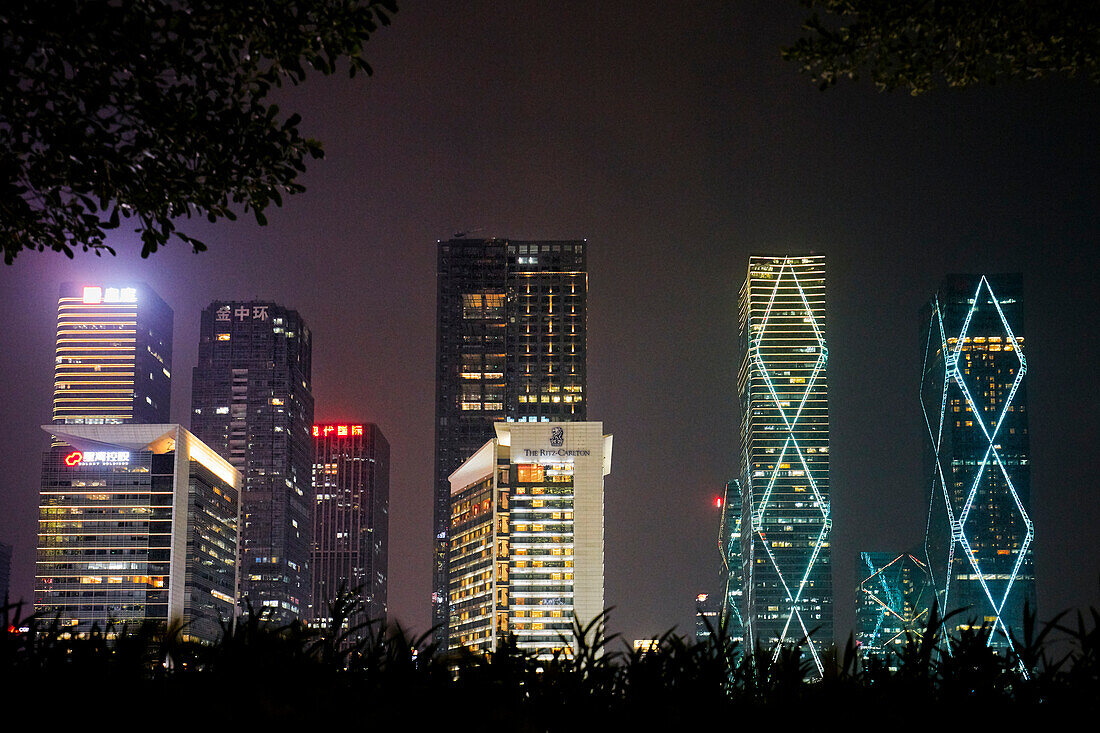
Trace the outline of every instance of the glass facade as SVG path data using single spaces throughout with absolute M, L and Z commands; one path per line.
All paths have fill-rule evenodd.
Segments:
M 752 255 L 739 300 L 741 360 L 738 379 L 741 413 L 742 559 L 744 570 L 744 617 L 749 643 L 773 646 L 778 657 L 781 644 L 802 644 L 821 673 L 820 646 L 832 643 L 833 627 L 830 533 L 832 523 L 829 496 L 829 425 L 826 371 L 825 257 L 818 254 L 802 255 Z
M 447 550 L 451 517 L 449 475 L 493 436 L 493 422 L 585 421 L 587 401 L 586 360 L 587 253 L 585 241 L 529 241 L 460 238 L 438 242 L 437 350 L 433 584 L 432 589 L 433 622 L 441 648 L 447 648 L 448 610 Z
M 1021 633 L 1025 600 L 1035 610 L 1034 572 L 1032 559 L 1034 528 L 1030 516 L 1030 478 L 1022 288 L 1021 275 L 954 275 L 947 277 L 924 311 L 922 402 L 929 438 L 927 456 L 930 479 L 927 559 L 941 607 L 946 611 L 965 609 L 950 622 L 950 628 L 987 625 L 992 646 L 1011 646 L 1008 632 Z
M 345 424 L 314 425 L 312 431 L 314 446 L 313 487 L 315 498 L 312 527 L 313 545 L 311 563 L 313 583 L 311 621 L 329 621 L 329 603 L 341 590 L 358 590 L 363 602 L 362 611 L 348 620 L 353 627 L 370 620 L 385 621 L 387 610 L 389 475 L 389 444 L 377 426 L 369 423 Z M 359 635 L 368 633 L 364 628 Z
M 451 495 L 452 516 L 449 538 L 450 625 L 449 636 L 452 650 L 464 647 L 476 652 L 492 651 L 497 636 L 510 633 L 508 622 L 508 506 L 506 489 L 497 487 L 491 474 Z
M 56 435 L 67 444 L 53 446 L 44 454 L 34 608 L 47 619 L 59 614 L 72 634 L 87 633 L 94 624 L 185 621 L 184 637 L 213 641 L 235 611 L 237 587 L 238 473 L 178 425 L 105 426 L 70 426 Z
M 312 486 L 314 401 L 311 390 L 311 333 L 298 313 L 271 302 L 214 302 L 201 313 L 199 359 L 193 373 L 191 422 L 194 434 L 237 468 L 244 477 L 242 492 L 241 597 L 275 621 L 285 623 L 307 615 L 311 595 L 310 556 L 312 545 L 313 490 Z
M 912 553 L 860 552 L 856 567 L 856 640 L 861 656 L 865 658 L 876 656 L 886 661 L 890 660 L 889 650 L 899 650 L 910 639 L 920 639 L 927 626 L 934 593 L 927 564 Z
M 735 480 L 727 482 L 721 504 L 722 517 L 719 535 L 718 548 L 723 563 L 724 581 L 724 592 L 721 602 L 722 621 L 726 626 L 727 635 L 733 641 L 744 642 L 743 598 L 744 594 L 742 551 L 742 499 L 739 480 Z
M 53 410 L 53 422 L 63 424 L 117 424 L 128 423 L 161 424 L 169 422 L 173 313 L 170 307 L 146 285 L 138 283 L 127 285 L 87 285 L 66 283 L 61 286 L 58 304 Z

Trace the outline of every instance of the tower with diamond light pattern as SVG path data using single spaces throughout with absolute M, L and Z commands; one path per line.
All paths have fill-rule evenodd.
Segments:
M 741 411 L 742 561 L 744 565 L 744 618 L 748 645 L 764 644 L 777 658 L 782 645 L 800 644 L 819 674 L 823 671 L 820 649 L 832 641 L 833 625 L 830 536 L 831 524 L 829 481 L 829 421 L 826 372 L 828 357 L 825 335 L 825 257 L 813 253 L 805 255 L 754 255 L 749 258 L 748 274 L 739 294 L 739 315 L 741 358 L 738 380 Z
M 1025 602 L 1036 608 L 1032 554 L 1034 529 L 1030 514 L 1030 468 L 1021 275 L 1005 275 L 948 275 L 924 311 L 922 405 L 927 428 L 929 491 L 926 552 L 939 603 L 945 611 L 963 609 L 950 620 L 950 630 L 984 626 L 990 646 L 1012 648 L 1010 633 L 1021 635 Z

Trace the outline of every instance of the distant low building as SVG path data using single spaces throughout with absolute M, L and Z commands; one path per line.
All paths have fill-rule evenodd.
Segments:
M 696 643 L 702 643 L 708 640 L 711 636 L 720 627 L 723 602 L 722 596 L 700 592 L 696 597 L 695 636 Z
M 861 656 L 866 659 L 875 656 L 888 660 L 890 650 L 899 651 L 910 638 L 920 638 L 927 626 L 932 603 L 935 596 L 927 564 L 912 553 L 861 552 L 857 560 L 856 639 Z
M 61 443 L 44 453 L 41 489 L 38 558 L 35 587 L 35 611 L 48 620 L 58 615 L 71 635 L 87 634 L 95 625 L 104 630 L 111 623 L 135 625 L 142 622 L 185 623 L 184 637 L 213 642 L 221 632 L 221 624 L 234 616 L 237 598 L 237 528 L 240 520 L 238 495 L 241 477 L 234 467 L 179 425 L 53 425 L 42 426 Z

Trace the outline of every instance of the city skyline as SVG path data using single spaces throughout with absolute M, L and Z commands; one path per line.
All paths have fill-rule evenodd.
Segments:
M 394 619 L 426 631 L 430 568 L 436 242 L 462 230 L 531 240 L 586 236 L 589 243 L 589 408 L 616 436 L 616 470 L 609 479 L 607 596 L 613 629 L 639 639 L 694 622 L 694 594 L 718 586 L 715 576 L 713 499 L 736 472 L 735 293 L 749 251 L 814 250 L 829 255 L 830 391 L 835 579 L 848 583 L 861 548 L 908 548 L 920 542 L 926 510 L 917 313 L 947 272 L 1023 272 L 1027 307 L 1029 414 L 1039 607 L 1044 615 L 1094 602 L 1100 569 L 1095 537 L 1100 508 L 1092 490 L 1095 389 L 1081 380 L 1100 359 L 1094 339 L 1100 247 L 1095 200 L 1100 122 L 1095 85 L 1061 78 L 938 91 L 917 97 L 879 93 L 866 81 L 820 92 L 777 53 L 798 34 L 804 11 L 795 3 L 694 4 L 672 15 L 656 3 L 624 9 L 409 6 L 371 45 L 371 79 L 327 79 L 280 91 L 280 107 L 304 113 L 303 132 L 326 141 L 326 155 L 301 178 L 308 191 L 267 212 L 267 228 L 245 219 L 214 227 L 189 223 L 210 247 L 201 256 L 171 244 L 146 261 L 125 220 L 110 240 L 120 256 L 63 258 L 28 251 L 1 273 L 0 321 L 5 326 L 0 444 L 0 541 L 15 544 L 13 589 L 29 598 L 28 548 L 37 510 L 38 461 L 51 406 L 57 286 L 63 282 L 147 281 L 176 311 L 172 420 L 185 423 L 202 308 L 218 298 L 264 299 L 298 309 L 315 333 L 314 393 L 325 419 L 379 423 L 393 446 L 390 606 Z M 838 635 L 852 627 L 854 610 L 836 604 Z

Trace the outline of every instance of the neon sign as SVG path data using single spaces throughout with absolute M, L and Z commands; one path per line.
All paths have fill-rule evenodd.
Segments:
M 85 465 L 124 465 L 130 462 L 130 453 L 123 451 L 91 451 L 87 452 L 79 451 L 74 451 L 65 456 L 64 461 L 67 466 L 74 467 Z
M 364 425 L 348 425 L 313 425 L 312 432 L 313 437 L 327 437 L 334 434 L 337 437 L 352 437 L 364 435 Z
M 104 288 L 96 286 L 87 286 L 83 288 L 83 303 L 88 304 L 113 303 L 125 303 L 136 302 L 137 298 L 136 288 L 116 288 L 112 287 Z

